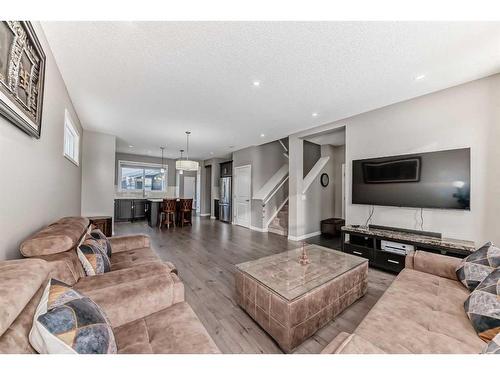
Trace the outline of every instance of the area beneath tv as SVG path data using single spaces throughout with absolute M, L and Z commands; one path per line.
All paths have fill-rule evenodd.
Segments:
M 372 225 L 368 227 L 349 225 L 342 227 L 341 248 L 344 252 L 363 257 L 368 259 L 371 266 L 381 268 L 388 271 L 397 272 L 401 271 L 405 266 L 405 255 L 391 253 L 383 250 L 381 244 L 383 240 L 414 246 L 415 250 L 425 251 L 463 258 L 475 251 L 475 246 L 474 242 L 465 240 L 442 238 L 441 233 L 417 231 L 413 230 Z

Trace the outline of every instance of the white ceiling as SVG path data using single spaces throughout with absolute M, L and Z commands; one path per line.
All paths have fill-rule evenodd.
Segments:
M 500 72 L 500 23 L 431 22 L 42 22 L 43 27 L 84 128 L 117 135 L 119 151 L 159 155 L 159 145 L 166 144 L 168 157 L 176 157 L 185 143 L 185 130 L 192 130 L 190 156 L 202 159 L 224 154 L 240 148 L 277 139 L 296 132 L 390 104 Z M 254 80 L 260 80 L 260 87 L 253 86 Z M 414 80 L 424 73 L 425 79 Z
M 345 138 L 346 134 L 345 131 L 345 127 L 343 127 L 327 132 L 318 134 L 313 136 L 307 137 L 305 139 L 311 142 L 315 143 L 319 145 L 327 145 L 340 146 L 345 144 Z

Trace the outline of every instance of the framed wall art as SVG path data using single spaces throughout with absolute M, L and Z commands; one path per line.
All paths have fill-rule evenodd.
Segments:
M 30 22 L 20 21 L 0 21 L 0 114 L 15 125 L 30 135 L 40 139 L 41 133 L 44 79 L 46 58 L 38 39 Z

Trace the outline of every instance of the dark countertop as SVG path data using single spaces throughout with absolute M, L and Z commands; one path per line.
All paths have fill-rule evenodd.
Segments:
M 445 249 L 453 249 L 468 252 L 474 252 L 476 249 L 473 241 L 455 239 L 434 237 L 412 233 L 402 232 L 395 230 L 380 229 L 363 227 L 353 227 L 352 225 L 342 226 L 342 232 L 365 235 L 377 237 L 385 239 L 397 240 L 405 242 L 409 242 L 416 244 L 427 245 Z

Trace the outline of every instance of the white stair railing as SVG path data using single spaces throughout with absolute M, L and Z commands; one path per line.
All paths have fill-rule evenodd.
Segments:
M 289 176 L 287 175 L 283 180 L 271 193 L 268 197 L 263 200 L 263 204 L 261 205 L 265 206 L 274 196 L 285 183 L 289 180 Z

